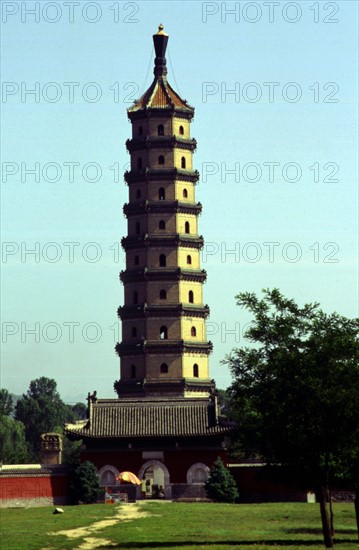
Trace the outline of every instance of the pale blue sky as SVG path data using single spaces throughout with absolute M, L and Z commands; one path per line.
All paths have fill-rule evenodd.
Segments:
M 42 375 L 55 378 L 63 398 L 75 402 L 96 388 L 100 397 L 112 397 L 114 380 L 119 379 L 119 361 L 113 350 L 117 336 L 116 308 L 123 303 L 123 290 L 117 278 L 125 258 L 118 243 L 127 230 L 122 210 L 128 192 L 121 175 L 129 158 L 123 142 L 131 135 L 125 109 L 151 84 L 153 67 L 152 36 L 161 21 L 170 36 L 169 82 L 197 109 L 191 131 L 199 145 L 193 161 L 202 175 L 196 198 L 204 204 L 199 228 L 206 241 L 202 263 L 208 274 L 204 298 L 211 308 L 208 331 L 214 346 L 210 372 L 222 389 L 230 384 L 230 375 L 220 361 L 238 343 L 239 333 L 248 319 L 235 304 L 234 294 L 247 290 L 259 293 L 263 287 L 277 287 L 300 303 L 319 300 L 324 310 L 355 317 L 357 310 L 357 2 L 273 2 L 273 23 L 266 2 L 237 2 L 237 15 L 226 13 L 236 2 L 98 2 L 73 4 L 74 22 L 69 22 L 69 7 L 63 2 L 39 2 L 38 23 L 25 9 L 33 9 L 36 2 L 3 2 L 2 47 L 3 69 L 2 121 L 2 188 L 3 270 L 2 314 L 3 332 L 1 385 L 18 394 L 26 390 L 30 380 Z M 34 242 L 40 243 L 38 263 L 32 255 L 21 258 L 21 247 L 34 248 Z M 21 87 L 34 88 L 38 82 L 39 97 L 21 95 Z M 39 162 L 40 182 L 24 171 Z M 25 331 L 38 323 L 39 341 Z M 70 246 L 63 243 L 76 243 L 73 262 L 69 261 Z M 95 162 L 102 175 L 95 183 L 95 169 L 87 164 Z M 74 328 L 74 342 L 69 342 L 70 322 Z M 236 176 L 224 173 L 237 166 Z M 270 165 L 274 171 L 274 182 L 269 179 Z M 294 182 L 296 170 L 301 170 L 301 178 Z M 70 162 L 74 170 L 74 182 L 70 177 Z M 73 82 L 73 100 L 68 96 Z M 270 259 L 270 244 L 276 242 Z M 98 262 L 89 261 L 98 253 Z M 254 94 L 262 95 L 253 103 Z M 50 262 L 58 253 L 59 261 Z

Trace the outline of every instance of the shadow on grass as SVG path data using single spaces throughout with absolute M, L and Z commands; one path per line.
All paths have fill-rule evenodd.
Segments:
M 279 540 L 239 540 L 233 541 L 229 540 L 225 541 L 201 541 L 195 540 L 188 541 L 154 542 L 133 542 L 119 543 L 114 545 L 104 546 L 101 548 L 122 549 L 126 549 L 137 548 L 135 549 L 165 548 L 193 546 L 209 546 L 219 546 L 223 545 L 236 547 L 257 545 L 276 546 L 290 547 L 291 546 L 301 546 L 306 547 L 317 546 L 321 544 L 321 540 L 306 540 L 283 539 Z M 335 544 L 356 543 L 358 539 L 335 539 Z
M 286 528 L 282 530 L 287 533 L 297 534 L 320 535 L 322 534 L 322 530 L 317 528 Z M 357 532 L 356 528 L 351 528 L 343 529 L 337 528 L 339 529 L 335 529 L 335 533 L 338 534 L 343 534 L 353 535 L 355 536 Z

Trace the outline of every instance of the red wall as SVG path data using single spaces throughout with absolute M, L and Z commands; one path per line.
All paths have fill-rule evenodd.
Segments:
M 226 452 L 217 450 L 187 450 L 183 450 L 163 451 L 164 458 L 163 462 L 166 466 L 169 472 L 171 483 L 187 483 L 187 470 L 195 463 L 200 462 L 205 464 L 210 468 L 219 455 L 224 462 L 226 462 Z M 147 459 L 142 459 L 142 451 L 103 451 L 99 452 L 87 450 L 82 453 L 81 457 L 83 461 L 88 460 L 94 463 L 98 470 L 105 465 L 111 465 L 115 467 L 120 471 L 127 470 L 131 471 L 137 474 L 142 466 L 147 462 Z
M 25 475 L 21 476 L 17 475 L 12 476 L 0 477 L 0 499 L 5 500 L 42 499 L 46 498 L 55 499 L 59 497 L 64 497 L 69 495 L 70 489 L 70 475 L 61 475 L 53 476 L 49 474 L 47 475 Z

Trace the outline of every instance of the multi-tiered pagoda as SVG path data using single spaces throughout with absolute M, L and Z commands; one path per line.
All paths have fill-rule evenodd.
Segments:
M 120 470 L 131 470 L 147 482 L 147 496 L 156 495 L 161 485 L 167 498 L 179 496 L 201 496 L 209 468 L 219 455 L 224 457 L 224 437 L 228 429 L 220 424 L 214 383 L 209 376 L 209 355 L 213 346 L 206 339 L 206 319 L 210 311 L 203 301 L 203 284 L 207 275 L 200 265 L 200 252 L 204 240 L 198 233 L 198 217 L 203 207 L 194 199 L 199 173 L 193 169 L 193 156 L 197 141 L 190 136 L 190 126 L 195 110 L 174 91 L 167 81 L 166 52 L 168 37 L 161 24 L 154 37 L 155 57 L 154 80 L 143 96 L 128 109 L 128 116 L 132 124 L 132 137 L 126 143 L 131 159 L 131 169 L 124 174 L 129 190 L 129 202 L 123 207 L 128 223 L 127 236 L 121 241 L 126 254 L 126 270 L 119 274 L 125 290 L 124 305 L 117 310 L 122 323 L 122 342 L 115 347 L 120 359 L 120 379 L 114 385 L 119 399 L 97 399 L 96 394 L 89 397 L 89 419 L 82 424 L 68 425 L 66 432 L 70 437 L 83 439 L 87 448 L 82 457 L 91 460 L 97 465 L 103 485 L 108 485 Z
M 203 304 L 203 283 L 207 275 L 200 268 L 200 252 L 204 240 L 198 233 L 198 218 L 202 208 L 195 200 L 195 190 L 199 175 L 193 168 L 193 155 L 197 143 L 190 135 L 190 126 L 195 111 L 168 84 L 165 54 L 168 38 L 161 25 L 154 39 L 156 55 L 153 83 L 144 95 L 127 112 L 132 125 L 132 137 L 126 144 L 131 157 L 131 170 L 124 175 L 129 188 L 129 203 L 123 207 L 128 221 L 128 236 L 121 241 L 126 254 L 126 270 L 120 274 L 125 290 L 125 305 L 118 310 L 122 323 L 123 342 L 116 347 L 121 360 L 121 380 L 115 385 L 119 396 L 160 396 L 193 398 L 207 394 L 213 385 L 209 380 L 208 359 L 212 344 L 207 342 L 205 320 L 209 313 L 209 307 Z

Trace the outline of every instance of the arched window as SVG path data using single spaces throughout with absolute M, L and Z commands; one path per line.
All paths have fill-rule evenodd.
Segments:
M 162 326 L 160 329 L 160 339 L 168 339 L 168 330 L 166 326 Z
M 144 127 L 140 126 L 138 128 L 138 135 L 141 135 L 139 136 L 143 135 L 143 128 Z
M 187 255 L 187 264 L 190 265 L 192 264 L 192 259 L 190 255 Z
M 140 157 L 138 157 L 137 162 L 137 167 L 138 169 L 142 169 L 142 158 Z
M 166 290 L 162 289 L 161 288 L 159 295 L 160 299 L 165 299 L 163 300 L 167 299 L 167 295 Z
M 136 197 L 137 199 L 141 198 L 141 191 L 142 190 L 138 189 L 136 191 Z
M 133 293 L 133 304 L 137 304 L 138 302 L 138 293 L 139 292 L 135 291 Z
M 163 136 L 164 134 L 164 127 L 161 123 L 159 126 L 158 124 L 158 134 L 159 136 Z
M 131 366 L 131 377 L 132 379 L 136 378 L 136 367 L 133 363 Z
M 166 258 L 165 254 L 161 254 L 159 257 L 159 263 L 160 267 L 166 267 Z
M 135 266 L 139 265 L 139 257 L 137 254 L 134 258 L 134 264 Z
M 180 135 L 184 135 L 184 129 L 182 125 L 179 127 L 179 133 Z
M 116 479 L 115 474 L 113 471 L 109 470 L 106 470 L 101 474 L 100 483 L 103 487 L 106 487 L 110 485 L 115 485 L 116 483 Z
M 159 200 L 165 200 L 165 189 L 161 187 L 160 189 L 159 187 L 158 197 L 159 195 Z
M 160 367 L 160 370 L 161 374 L 167 374 L 168 372 L 168 365 L 166 363 L 162 363 Z
M 159 225 L 159 229 L 161 230 L 165 230 L 166 225 L 164 220 L 160 220 Z
M 163 155 L 160 155 L 158 158 L 158 164 L 160 165 L 164 165 L 165 163 L 165 159 Z
M 186 221 L 185 224 L 185 233 L 188 234 L 190 233 L 190 225 L 188 221 Z
M 193 325 L 191 328 L 191 336 L 194 337 L 196 336 L 196 329 Z
M 188 193 L 187 189 L 183 189 L 183 198 L 188 198 Z
M 136 221 L 135 228 L 136 235 L 139 235 L 140 233 L 140 224 L 141 223 L 137 222 Z
M 132 337 L 137 337 L 137 329 L 136 327 L 132 327 L 131 334 Z
M 199 368 L 198 364 L 194 364 L 193 367 L 193 376 L 194 378 L 198 378 L 199 376 Z
M 189 303 L 193 303 L 194 301 L 194 295 L 192 290 L 190 290 L 188 295 Z
M 181 160 L 181 168 L 184 169 L 186 168 L 186 161 L 185 157 L 182 157 Z
M 209 475 L 209 467 L 202 463 L 195 463 L 188 469 L 187 474 L 187 484 L 199 484 L 203 485 L 208 479 Z

